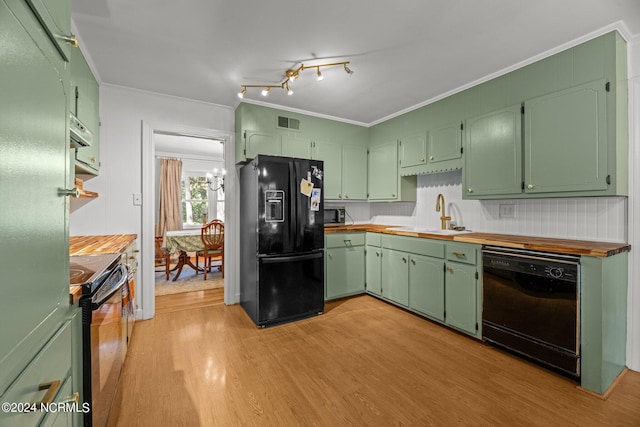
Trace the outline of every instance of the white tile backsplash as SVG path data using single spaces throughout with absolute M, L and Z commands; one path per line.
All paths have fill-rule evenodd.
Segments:
M 460 170 L 443 173 L 418 176 L 417 201 L 413 203 L 369 203 L 371 221 L 378 224 L 399 225 L 411 225 L 423 227 L 440 227 L 440 214 L 435 211 L 437 195 L 442 193 L 446 202 L 446 214 L 452 216 L 453 221 L 474 231 L 600 241 L 627 242 L 627 197 L 594 197 L 572 198 L 488 200 L 462 200 L 462 176 Z M 500 216 L 500 204 L 513 205 L 515 213 L 514 218 L 505 218 Z M 355 210 L 360 215 L 366 215 L 366 206 Z

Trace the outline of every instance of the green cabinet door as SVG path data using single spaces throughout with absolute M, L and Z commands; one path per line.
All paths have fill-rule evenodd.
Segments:
M 408 265 L 409 261 L 409 254 L 404 252 L 383 249 L 382 270 L 382 276 L 383 280 L 382 291 L 382 296 L 392 301 L 407 307 L 409 296 L 408 275 L 409 271 Z
M 368 182 L 369 196 L 369 200 L 393 200 L 398 198 L 398 145 L 397 141 L 384 144 L 369 148 Z
M 607 188 L 607 132 L 605 79 L 589 83 L 529 100 L 525 102 L 525 193 L 535 193 L 574 191 L 603 190 Z
M 288 157 L 300 158 L 305 159 L 311 159 L 311 146 L 312 142 L 310 140 L 302 138 L 297 138 L 286 136 L 282 136 L 282 155 Z
M 333 248 L 326 250 L 326 264 L 325 275 L 326 279 L 325 296 L 326 300 L 352 295 L 365 292 L 365 254 L 364 246 L 351 246 L 353 247 Z
M 76 161 L 79 171 L 94 174 L 98 173 L 99 167 L 99 143 L 100 131 L 99 108 L 99 86 L 92 73 L 84 57 L 79 49 L 73 49 L 71 53 L 71 87 L 72 93 L 70 106 L 71 111 L 86 127 L 93 135 L 92 141 L 90 146 L 76 148 Z
M 428 154 L 428 163 L 435 163 L 462 158 L 462 131 L 460 122 L 456 122 L 433 130 L 429 133 Z
M 463 170 L 463 198 L 486 195 L 499 195 L 520 194 L 522 183 L 522 170 L 521 111 L 520 104 L 465 120 L 465 162 Z
M 69 142 L 67 129 L 69 76 L 64 61 L 32 12 L 23 2 L 0 0 L 0 92 L 2 101 L 0 105 L 0 180 L 2 188 L 0 194 L 2 242 L 0 246 L 0 259 L 7 268 L 3 269 L 1 290 L 0 331 L 0 395 L 43 345 L 63 319 L 69 292 L 68 197 L 59 195 L 59 191 L 68 187 Z
M 63 59 L 68 62 L 70 59 L 70 53 L 72 50 L 70 42 L 72 38 L 71 31 L 71 19 L 70 2 L 67 0 L 27 0 L 47 30 L 48 34 L 51 38 Z
M 365 264 L 366 268 L 366 291 L 374 295 L 381 296 L 381 283 L 382 249 L 379 247 L 367 245 L 366 250 Z
M 414 310 L 440 321 L 444 321 L 445 298 L 444 279 L 444 262 L 442 259 L 412 254 L 409 263 L 409 307 Z
M 312 155 L 313 159 L 322 160 L 324 163 L 324 196 L 325 200 L 338 200 L 342 199 L 342 144 L 330 143 L 318 141 L 314 141 Z
M 427 132 L 417 134 L 401 138 L 400 143 L 400 167 L 405 168 L 425 164 L 427 161 Z
M 477 269 L 475 265 L 464 264 L 453 262 L 446 262 L 445 285 L 445 292 L 446 296 L 445 307 L 446 312 L 445 317 L 445 322 L 449 325 L 471 334 L 475 334 L 477 329 L 477 278 L 476 280 Z
M 342 150 L 342 194 L 344 199 L 351 200 L 367 200 L 367 148 L 363 146 L 347 145 L 343 145 Z
M 252 159 L 259 154 L 278 156 L 280 156 L 282 152 L 282 145 L 281 136 L 277 134 L 260 131 L 244 131 L 245 147 L 245 157 L 248 159 Z

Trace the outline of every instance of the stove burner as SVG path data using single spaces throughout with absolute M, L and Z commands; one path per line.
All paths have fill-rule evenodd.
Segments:
M 93 283 L 100 275 L 104 271 L 116 262 L 120 258 L 120 254 L 97 254 L 99 255 L 77 256 L 70 256 L 70 285 L 79 285 L 92 284 L 92 289 L 95 284 Z

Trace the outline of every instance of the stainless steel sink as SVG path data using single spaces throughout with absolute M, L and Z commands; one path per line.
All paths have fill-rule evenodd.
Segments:
M 452 235 L 456 234 L 467 233 L 467 230 L 457 231 L 459 230 L 444 230 L 435 228 L 431 228 L 410 226 L 404 227 L 387 227 L 388 230 L 401 231 L 419 233 L 435 234 L 446 235 Z

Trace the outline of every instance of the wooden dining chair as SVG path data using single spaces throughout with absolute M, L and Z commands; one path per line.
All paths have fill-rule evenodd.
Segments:
M 171 256 L 166 248 L 162 247 L 163 237 L 161 236 L 155 236 L 155 272 L 164 272 L 166 275 L 166 280 L 169 280 L 170 272 Z
M 204 259 L 204 281 L 207 277 L 207 272 L 211 270 L 212 261 L 216 260 L 220 260 L 221 262 L 220 270 L 224 279 L 224 224 L 221 220 L 214 219 L 201 228 L 201 238 L 203 243 L 204 249 L 200 251 L 196 252 L 196 266 L 198 266 L 199 258 L 201 255 Z

